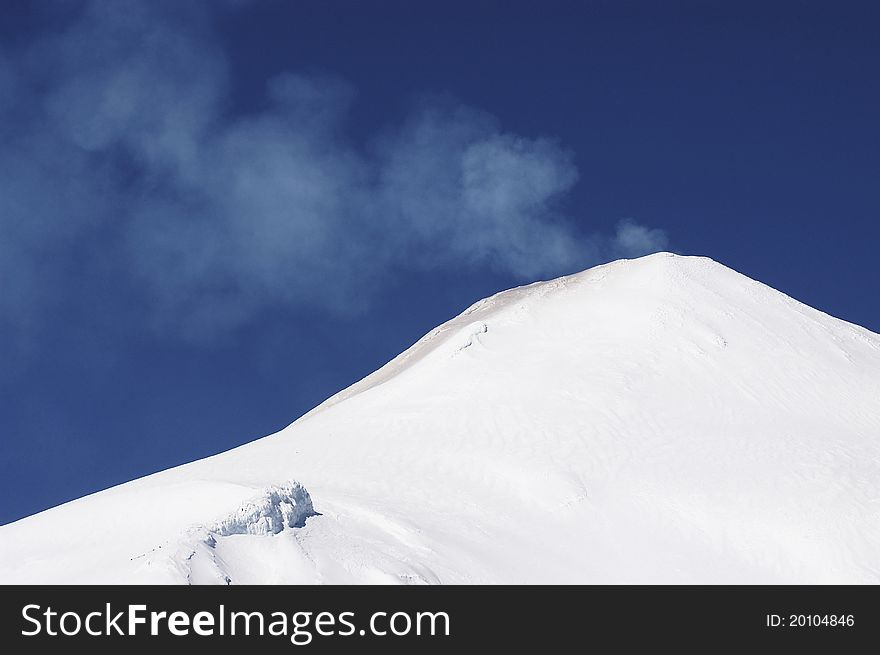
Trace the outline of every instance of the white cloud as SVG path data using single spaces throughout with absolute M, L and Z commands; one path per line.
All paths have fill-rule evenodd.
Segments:
M 658 229 L 651 229 L 636 223 L 630 219 L 624 219 L 618 223 L 614 243 L 614 250 L 617 255 L 623 257 L 636 257 L 650 253 L 664 250 L 668 244 L 668 239 L 665 231 Z
M 0 253 L 6 315 L 64 273 L 44 252 L 90 248 L 97 232 L 109 247 L 100 254 L 149 297 L 155 325 L 174 334 L 197 338 L 246 324 L 268 306 L 283 304 L 343 313 L 361 310 L 393 272 L 451 267 L 491 268 L 524 279 L 565 273 L 596 263 L 601 256 L 643 254 L 666 244 L 663 233 L 623 222 L 613 239 L 583 236 L 560 211 L 566 195 L 579 178 L 572 154 L 548 137 L 531 138 L 505 132 L 493 116 L 448 100 L 425 99 L 402 125 L 388 127 L 365 149 L 345 137 L 346 119 L 356 93 L 345 81 L 286 73 L 268 82 L 264 109 L 242 117 L 228 114 L 228 65 L 199 8 L 188 2 L 182 18 L 163 3 L 91 2 L 77 21 L 60 34 L 47 36 L 24 57 L 21 71 L 0 59 L 0 90 L 14 91 L 18 103 L 0 102 L 0 132 L 8 137 L 0 157 L 0 226 L 5 237 Z

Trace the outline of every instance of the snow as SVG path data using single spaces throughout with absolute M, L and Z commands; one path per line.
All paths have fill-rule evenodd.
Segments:
M 210 531 L 220 536 L 228 536 L 238 534 L 250 534 L 265 535 L 276 534 L 287 528 L 302 527 L 306 519 L 315 514 L 309 493 L 296 481 L 279 486 L 270 486 L 261 495 L 242 504 L 236 511 L 215 524 Z
M 239 583 L 246 572 L 242 570 L 243 566 L 253 566 L 252 560 L 258 559 L 259 552 L 246 548 L 242 556 L 240 540 L 227 539 L 236 535 L 276 535 L 286 529 L 303 527 L 307 518 L 315 514 L 309 493 L 298 482 L 292 481 L 280 486 L 271 486 L 259 495 L 243 503 L 237 510 L 208 527 L 199 526 L 191 528 L 178 546 L 171 561 L 190 584 L 231 584 L 233 571 Z M 288 552 L 269 560 L 270 568 L 276 560 L 282 567 L 290 569 L 293 558 Z M 267 568 L 264 561 L 259 569 Z M 230 564 L 230 557 L 235 557 L 234 561 Z M 151 556 L 150 565 L 155 564 Z
M 880 575 L 880 335 L 824 314 L 708 259 L 661 253 L 503 292 L 481 301 L 430 333 L 384 367 L 332 397 L 282 431 L 233 450 L 122 485 L 0 527 L 0 583 L 576 583 L 879 583 Z

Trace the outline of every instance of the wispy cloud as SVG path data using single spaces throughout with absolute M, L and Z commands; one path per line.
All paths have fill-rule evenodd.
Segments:
M 618 223 L 611 251 L 614 256 L 625 257 L 637 257 L 645 254 L 662 250 L 668 246 L 668 239 L 666 234 L 662 229 L 650 228 L 637 224 L 633 219 L 623 219 Z
M 196 338 L 249 323 L 268 305 L 285 304 L 344 313 L 362 309 L 387 276 L 400 271 L 455 267 L 490 268 L 526 279 L 569 272 L 609 257 L 642 255 L 665 246 L 664 233 L 627 221 L 610 237 L 584 235 L 559 209 L 579 177 L 573 155 L 553 139 L 509 134 L 492 115 L 447 99 L 425 98 L 401 125 L 387 126 L 364 148 L 344 136 L 349 109 L 356 93 L 344 80 L 286 73 L 269 81 L 261 111 L 237 116 L 228 109 L 230 79 L 225 56 L 211 32 L 207 8 L 191 3 L 91 2 L 63 32 L 48 35 L 26 52 L 0 54 L 0 228 L 4 234 L 0 247 L 1 313 L 23 317 L 65 272 L 65 258 L 80 256 L 99 238 L 113 242 L 112 252 L 91 252 L 149 297 L 153 324 L 170 333 Z

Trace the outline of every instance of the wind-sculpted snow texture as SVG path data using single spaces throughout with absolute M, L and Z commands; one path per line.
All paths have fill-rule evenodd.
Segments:
M 228 569 L 229 565 L 220 554 L 224 549 L 224 538 L 236 535 L 254 535 L 269 536 L 278 534 L 284 530 L 303 527 L 307 518 L 315 514 L 309 494 L 298 482 L 291 482 L 284 485 L 268 487 L 261 495 L 243 503 L 236 511 L 208 527 L 199 526 L 189 529 L 172 557 L 172 562 L 181 572 L 189 583 L 220 583 L 231 584 L 233 580 Z
M 232 514 L 218 522 L 210 531 L 220 536 L 228 536 L 236 534 L 245 534 L 264 535 L 277 534 L 286 528 L 303 527 L 306 518 L 314 514 L 311 498 L 306 490 L 296 481 L 281 486 L 268 488 L 261 496 L 245 503 Z
M 574 275 L 506 291 L 481 301 L 434 330 L 382 368 L 334 396 L 280 432 L 231 451 L 115 487 L 0 528 L 0 582 L 219 583 L 880 583 L 880 335 L 819 312 L 709 259 L 661 254 L 620 261 Z

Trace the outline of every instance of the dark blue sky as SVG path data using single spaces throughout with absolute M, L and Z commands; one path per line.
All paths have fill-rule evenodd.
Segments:
M 3 2 L 0 34 L 0 523 L 120 482 L 214 453 L 277 430 L 328 396 L 365 375 L 475 300 L 507 287 L 659 248 L 709 256 L 831 314 L 879 331 L 880 131 L 880 15 L 869 3 L 665 2 L 407 2 L 51 3 Z

